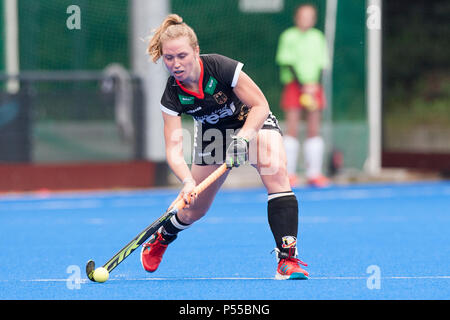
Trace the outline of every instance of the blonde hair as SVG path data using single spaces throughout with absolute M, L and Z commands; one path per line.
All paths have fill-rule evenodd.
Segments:
M 153 62 L 156 62 L 162 55 L 162 42 L 169 39 L 175 39 L 184 36 L 188 37 L 191 47 L 195 49 L 198 45 L 198 40 L 196 35 L 193 29 L 185 23 L 184 23 L 182 18 L 176 14 L 169 14 L 164 20 L 160 26 L 155 30 L 153 35 L 149 42 L 147 52 L 150 56 Z

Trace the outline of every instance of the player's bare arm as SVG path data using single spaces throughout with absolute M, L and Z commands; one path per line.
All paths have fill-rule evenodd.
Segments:
M 269 105 L 264 95 L 260 89 L 250 77 L 245 72 L 241 71 L 237 84 L 233 89 L 238 98 L 245 104 L 251 107 L 250 111 L 244 125 L 237 135 L 243 137 L 249 141 L 254 138 L 263 125 L 270 112 Z
M 187 204 L 195 202 L 195 195 L 191 198 L 191 193 L 196 185 L 196 183 L 192 176 L 191 172 L 184 158 L 183 149 L 183 139 L 182 132 L 181 117 L 169 115 L 166 113 L 162 112 L 164 124 L 164 131 L 166 154 L 167 161 L 174 174 L 179 180 L 183 182 L 183 187 L 178 197 L 183 197 Z

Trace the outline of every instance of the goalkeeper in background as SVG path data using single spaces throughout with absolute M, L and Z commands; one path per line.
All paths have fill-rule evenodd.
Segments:
M 280 36 L 276 56 L 276 62 L 280 67 L 280 79 L 284 87 L 281 97 L 280 105 L 284 112 L 286 125 L 284 139 L 287 156 L 287 169 L 291 186 L 297 185 L 299 180 L 296 174 L 300 144 L 298 139 L 300 119 L 303 111 L 307 124 L 307 137 L 304 142 L 303 151 L 307 182 L 311 185 L 317 187 L 326 187 L 330 182 L 322 173 L 322 167 L 324 151 L 324 141 L 320 135 L 321 111 L 325 106 L 325 99 L 324 92 L 320 84 L 322 72 L 328 65 L 328 55 L 325 37 L 321 31 L 315 28 L 317 11 L 313 5 L 303 4 L 296 9 L 294 19 L 295 25 L 284 31 Z

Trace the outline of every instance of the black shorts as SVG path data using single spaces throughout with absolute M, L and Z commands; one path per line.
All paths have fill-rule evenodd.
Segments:
M 210 128 L 203 130 L 202 129 L 198 122 L 195 123 L 194 134 L 193 163 L 197 165 L 207 165 L 220 164 L 225 163 L 226 151 L 232 139 L 231 136 L 235 135 L 238 133 L 242 126 L 235 129 L 231 129 L 221 130 L 217 128 Z M 270 113 L 263 125 L 261 129 L 276 130 L 282 135 L 282 131 L 279 126 L 278 121 L 274 115 Z

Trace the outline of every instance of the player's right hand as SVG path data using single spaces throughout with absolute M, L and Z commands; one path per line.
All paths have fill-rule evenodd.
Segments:
M 227 168 L 238 167 L 242 164 L 245 164 L 248 160 L 248 154 L 249 144 L 248 140 L 243 137 L 237 136 L 232 136 L 232 142 L 228 147 L 226 151 L 226 162 Z

